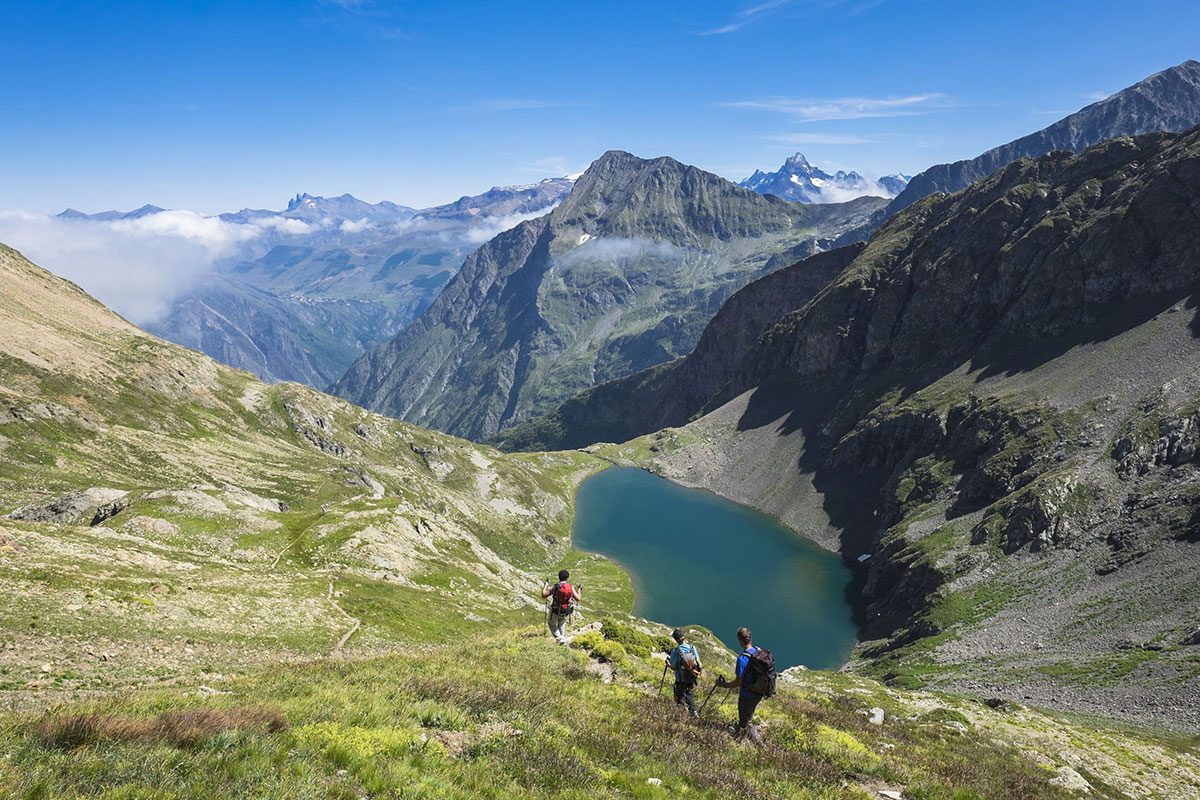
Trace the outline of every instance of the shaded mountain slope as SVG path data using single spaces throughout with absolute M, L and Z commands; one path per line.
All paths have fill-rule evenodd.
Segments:
M 1042 702 L 1162 720 L 1200 730 L 1200 718 L 1188 699 L 1199 690 L 1196 567 L 1200 560 L 1200 446 L 1193 431 L 1200 398 L 1200 343 L 1195 311 L 1200 280 L 1200 135 L 1200 130 L 1109 141 L 1075 156 L 1065 153 L 1018 161 L 958 194 L 928 198 L 889 220 L 839 277 L 806 305 L 784 316 L 740 355 L 729 383 L 705 404 L 711 413 L 684 427 L 602 450 L 761 508 L 853 559 L 865 554 L 868 639 L 857 667 L 909 686 L 924 681 L 985 691 L 1009 685 Z
M 147 331 L 164 339 L 199 350 L 230 366 L 248 371 L 267 381 L 293 380 L 312 386 L 323 386 L 336 379 L 368 346 L 397 332 L 404 311 L 390 311 L 392 304 L 350 299 L 314 299 L 291 296 L 277 296 L 225 275 L 214 275 L 176 302 L 168 318 L 145 326 Z
M 760 335 L 786 314 L 805 305 L 848 266 L 866 245 L 857 244 L 818 254 L 759 279 L 734 293 L 706 326 L 694 350 L 684 358 L 599 385 L 577 395 L 548 414 L 523 422 L 496 435 L 492 440 L 503 450 L 552 450 L 583 447 L 596 442 L 621 442 L 664 427 L 684 425 L 728 384 L 741 359 Z
M 691 350 L 709 318 L 732 291 L 782 263 L 771 257 L 803 247 L 810 253 L 819 237 L 831 237 L 861 224 L 883 204 L 879 198 L 863 198 L 843 205 L 805 206 L 755 194 L 718 177 L 667 158 L 648 160 L 612 151 L 593 164 L 559 207 L 546 217 L 524 223 L 500 235 L 469 256 L 460 272 L 429 309 L 391 342 L 366 354 L 331 390 L 381 412 L 471 438 L 485 438 L 501 428 L 549 409 L 583 388 L 671 360 Z

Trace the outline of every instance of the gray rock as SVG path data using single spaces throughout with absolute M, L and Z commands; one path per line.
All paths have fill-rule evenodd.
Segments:
M 127 508 L 130 502 L 127 491 L 108 488 L 90 488 L 85 490 L 72 492 L 47 503 L 27 505 L 10 513 L 8 517 L 15 520 L 46 522 L 58 524 L 94 526 L 114 516 Z
M 1084 793 L 1090 793 L 1092 789 L 1091 785 L 1075 770 L 1066 766 L 1061 766 L 1056 769 L 1056 776 L 1050 779 L 1050 784 L 1060 786 L 1069 790 Z

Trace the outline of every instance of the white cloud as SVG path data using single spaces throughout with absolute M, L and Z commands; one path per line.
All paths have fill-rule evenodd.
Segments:
M 777 9 L 789 4 L 792 0 L 764 0 L 753 5 L 744 6 L 734 14 L 733 18 L 728 24 L 714 29 L 701 32 L 704 36 L 725 34 L 734 32 L 751 23 L 768 16 Z
M 75 283 L 136 324 L 148 324 L 165 316 L 172 301 L 208 275 L 217 263 L 243 255 L 262 242 L 282 235 L 310 233 L 314 227 L 300 220 L 277 218 L 256 219 L 243 225 L 184 211 L 165 211 L 137 218 L 106 221 L 88 220 L 65 220 L 57 217 L 18 211 L 0 213 L 0 240 L 20 250 L 34 262 Z
M 590 238 L 564 255 L 556 259 L 559 266 L 568 267 L 581 260 L 602 261 L 612 261 L 637 259 L 678 260 L 684 257 L 685 251 L 669 242 L 637 237 L 613 237 L 611 238 Z
M 876 143 L 880 140 L 857 136 L 821 133 L 791 133 L 787 134 L 767 135 L 760 138 L 770 141 L 774 141 L 790 145 L 805 145 L 809 144 L 826 145 L 844 145 Z
M 462 236 L 463 240 L 470 244 L 481 244 L 493 238 L 500 233 L 510 229 L 525 221 L 547 215 L 555 207 L 552 205 L 532 212 L 516 213 L 502 217 L 485 219 L 481 225 L 468 229 Z
M 343 220 L 340 225 L 340 230 L 344 233 L 352 234 L 361 232 L 371 226 L 371 223 L 368 219 L 364 218 L 357 221 Z
M 929 113 L 932 108 L 931 104 L 944 99 L 944 94 L 931 93 L 904 97 L 872 98 L 851 97 L 841 98 L 794 98 L 775 96 L 720 104 L 728 107 L 768 111 L 786 114 L 805 122 L 907 116 Z

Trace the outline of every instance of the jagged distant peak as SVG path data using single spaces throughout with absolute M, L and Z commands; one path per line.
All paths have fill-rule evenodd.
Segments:
M 135 219 L 163 212 L 164 208 L 150 204 L 146 204 L 138 208 L 127 212 L 112 210 L 90 214 L 85 213 L 69 207 L 57 215 L 58 218 L 66 220 L 89 221 L 112 221 L 126 219 Z
M 803 153 L 798 152 L 786 159 L 780 169 L 774 172 L 756 171 L 739 185 L 762 194 L 771 194 L 793 202 L 819 203 L 842 202 L 866 195 L 894 198 L 903 189 L 910 178 L 900 174 L 888 175 L 876 180 L 865 177 L 857 171 L 839 170 L 832 174 L 828 173 L 809 162 Z
M 798 152 L 787 158 L 784 167 L 812 167 L 802 152 Z

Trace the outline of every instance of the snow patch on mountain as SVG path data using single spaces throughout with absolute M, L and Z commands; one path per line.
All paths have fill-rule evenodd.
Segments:
M 809 163 L 802 153 L 797 153 L 785 161 L 779 170 L 769 173 L 759 170 L 738 185 L 762 194 L 770 194 L 792 202 L 817 203 L 832 203 L 849 201 L 862 196 L 894 197 L 904 189 L 911 177 L 898 174 L 875 179 L 866 177 L 855 171 L 840 171 L 830 174 Z

